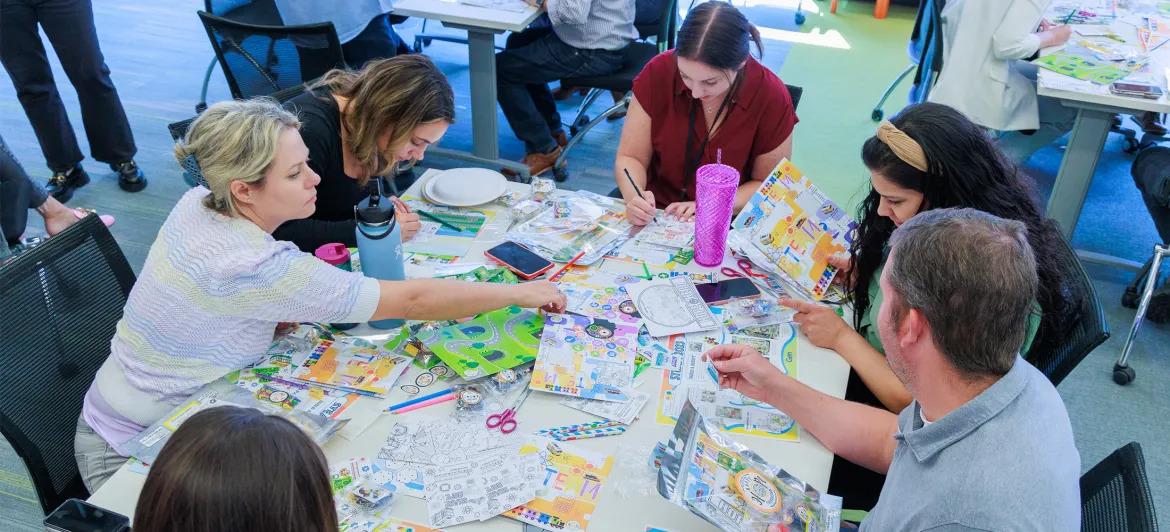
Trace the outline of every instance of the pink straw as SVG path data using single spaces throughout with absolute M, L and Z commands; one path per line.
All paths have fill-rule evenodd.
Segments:
M 439 397 L 391 411 L 392 414 L 403 414 L 408 412 L 455 399 L 455 394 L 451 393 L 444 396 Z

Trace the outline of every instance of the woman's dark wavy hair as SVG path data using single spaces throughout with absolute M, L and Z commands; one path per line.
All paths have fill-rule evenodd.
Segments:
M 1068 288 L 1057 255 L 1062 236 L 1055 225 L 1043 216 L 1018 168 L 1003 156 L 983 129 L 952 108 L 936 103 L 923 103 L 907 107 L 891 119 L 892 123 L 922 146 L 928 162 L 928 172 L 921 172 L 899 159 L 887 145 L 875 136 L 868 139 L 862 147 L 862 159 L 867 168 L 902 187 L 924 193 L 922 210 L 952 207 L 974 208 L 997 216 L 1022 222 L 1027 226 L 1028 240 L 1036 256 L 1039 282 L 1038 301 L 1044 315 L 1035 342 L 1048 338 L 1059 338 L 1067 332 L 1079 305 Z M 850 294 L 855 305 L 854 324 L 858 328 L 870 304 L 868 292 L 876 272 L 884 260 L 885 248 L 895 227 L 892 221 L 878 214 L 880 195 L 871 188 L 858 210 L 859 227 L 856 240 L 851 244 L 852 270 L 857 274 Z

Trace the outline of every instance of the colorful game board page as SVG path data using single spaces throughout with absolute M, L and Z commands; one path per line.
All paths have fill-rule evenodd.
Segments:
M 637 327 L 574 314 L 552 314 L 547 317 L 530 385 L 532 389 L 577 397 L 610 401 L 625 401 L 629 399 L 628 392 L 632 387 L 637 349 Z
M 509 307 L 482 314 L 474 319 L 439 329 L 434 337 L 424 341 L 426 347 L 462 378 L 471 379 L 495 374 L 505 369 L 510 369 L 535 359 L 540 342 L 541 332 L 544 326 L 544 317 L 534 312 L 516 307 Z

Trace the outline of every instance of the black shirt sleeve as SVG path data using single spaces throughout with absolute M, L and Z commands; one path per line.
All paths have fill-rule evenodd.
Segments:
M 301 95 L 284 104 L 289 110 L 297 113 L 302 123 L 301 132 L 302 138 L 309 150 L 309 167 L 321 177 L 317 190 L 316 211 L 309 218 L 289 221 L 279 227 L 273 234 L 274 238 L 292 242 L 303 251 L 311 253 L 318 247 L 328 243 L 339 242 L 351 247 L 356 245 L 354 213 L 353 207 L 364 195 L 356 180 L 345 174 L 343 160 L 340 130 L 340 112 L 326 89 Z

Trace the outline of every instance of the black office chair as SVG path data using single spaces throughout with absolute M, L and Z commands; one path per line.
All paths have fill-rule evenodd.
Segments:
M 273 94 L 317 78 L 332 69 L 346 67 L 336 31 L 331 22 L 292 26 L 270 26 L 241 23 L 200 11 L 198 14 L 206 30 L 233 97 L 239 99 Z
M 110 343 L 136 277 L 106 226 L 93 214 L 0 267 L 0 330 L 5 331 L 4 361 L 0 362 L 0 431 L 23 461 L 30 475 L 43 511 L 47 514 L 68 498 L 88 498 L 75 459 L 73 442 L 84 396 L 97 370 L 110 353 Z
M 911 62 L 887 88 L 871 112 L 871 119 L 876 122 L 881 121 L 884 116 L 883 106 L 896 88 L 908 77 L 911 72 L 915 72 L 914 85 L 910 92 L 908 104 L 925 102 L 942 66 L 942 41 L 941 12 L 946 0 L 922 0 L 917 11 L 916 20 L 907 47 L 907 52 Z
M 554 179 L 560 183 L 567 178 L 567 155 L 586 133 L 611 115 L 625 110 L 632 98 L 633 80 L 654 56 L 673 47 L 678 24 L 677 17 L 677 0 L 666 0 L 662 5 L 659 20 L 650 24 L 635 24 L 640 39 L 629 44 L 623 51 L 623 60 L 621 68 L 612 74 L 561 79 L 561 87 L 583 87 L 591 89 L 583 100 L 570 127 L 571 138 L 553 167 Z M 626 95 L 591 121 L 586 113 L 599 96 L 607 92 L 618 92 Z M 654 45 L 646 41 L 652 36 L 655 40 Z
M 1145 469 L 1145 463 L 1141 447 L 1137 442 L 1132 442 L 1114 451 L 1080 478 L 1080 487 L 1082 502 L 1082 532 L 1157 532 L 1158 528 L 1154 504 Z
M 1048 377 L 1054 386 L 1058 385 L 1090 352 L 1109 338 L 1110 334 L 1099 299 L 1093 284 L 1071 245 L 1062 238 L 1055 258 L 1066 282 L 1067 299 L 1080 302 L 1074 311 L 1070 330 L 1059 335 L 1050 329 L 1043 319 L 1039 330 L 1025 358 Z
M 211 14 L 242 23 L 273 26 L 278 26 L 284 24 L 273 0 L 205 0 L 205 10 Z M 200 113 L 206 109 L 207 92 L 211 76 L 219 60 L 214 55 L 206 69 L 202 85 L 199 103 L 196 106 L 196 113 Z

